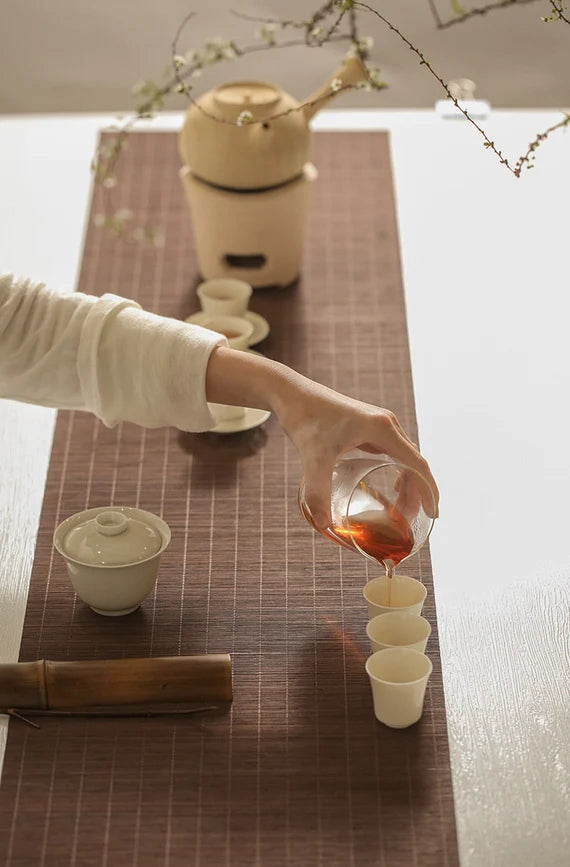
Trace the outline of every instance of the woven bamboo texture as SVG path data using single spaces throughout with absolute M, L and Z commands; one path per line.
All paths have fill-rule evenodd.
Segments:
M 458 862 L 446 723 L 429 552 L 425 548 L 404 569 L 428 586 L 425 613 L 434 628 L 427 650 L 434 664 L 422 720 L 410 729 L 395 732 L 375 721 L 364 663 L 368 652 L 363 584 L 381 570 L 315 534 L 297 512 L 296 492 L 301 473 L 297 455 L 273 417 L 263 427 L 231 436 L 181 434 L 173 429 L 145 430 L 127 423 L 109 430 L 87 413 L 60 411 L 53 445 L 19 659 L 94 659 L 230 652 L 235 693 L 232 706 L 187 717 L 115 719 L 40 719 L 40 731 L 14 720 L 10 725 L 0 798 L 0 861 L 9 867 L 135 865 L 142 867 L 322 865 L 329 867 L 454 867 Z M 271 334 L 256 348 L 341 391 L 393 409 L 410 435 L 417 437 L 388 136 L 381 133 L 318 133 L 314 157 L 320 176 L 315 189 L 300 280 L 290 288 L 255 291 L 250 307 L 270 321 Z M 179 181 L 176 136 L 163 133 L 132 134 L 120 163 L 115 199 L 143 222 L 163 228 L 166 242 L 159 250 L 113 241 L 92 223 L 102 204 L 95 192 L 78 289 L 93 294 L 112 292 L 134 298 L 151 311 L 183 319 L 198 308 L 195 288 L 199 280 L 187 209 Z M 134 614 L 118 619 L 98 616 L 76 599 L 51 541 L 56 523 L 78 510 L 108 504 L 134 505 L 160 514 L 172 527 L 172 544 L 163 557 L 156 591 Z

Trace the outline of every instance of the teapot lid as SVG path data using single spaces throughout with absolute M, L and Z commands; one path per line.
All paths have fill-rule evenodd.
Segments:
M 222 85 L 213 91 L 214 102 L 226 118 L 231 114 L 235 120 L 235 114 L 245 110 L 251 111 L 255 120 L 261 119 L 277 105 L 281 97 L 281 91 L 275 86 L 266 82 L 250 81 L 238 81 Z
M 62 542 L 62 552 L 74 560 L 87 565 L 104 566 L 115 566 L 132 564 L 149 559 L 159 551 L 162 545 L 163 539 L 158 529 L 140 520 L 129 516 L 119 509 L 108 508 L 74 526 L 65 536 Z

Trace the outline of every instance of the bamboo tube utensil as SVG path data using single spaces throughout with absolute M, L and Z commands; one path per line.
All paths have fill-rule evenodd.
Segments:
M 155 703 L 179 703 L 219 701 L 232 701 L 231 659 L 229 654 L 206 654 L 193 656 L 118 659 L 110 660 L 66 661 L 39 660 L 32 662 L 0 664 L 0 708 L 64 709 L 128 705 L 151 705 Z

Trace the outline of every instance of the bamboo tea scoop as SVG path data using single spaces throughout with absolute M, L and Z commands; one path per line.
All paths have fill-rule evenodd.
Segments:
M 40 660 L 32 662 L 0 664 L 0 708 L 34 709 L 63 709 L 125 705 L 151 705 L 155 703 L 177 703 L 223 701 L 232 701 L 231 659 L 229 654 L 206 654 L 193 656 L 77 661 L 61 661 Z

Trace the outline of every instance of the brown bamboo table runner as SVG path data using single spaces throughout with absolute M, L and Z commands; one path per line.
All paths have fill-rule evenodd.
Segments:
M 368 652 L 363 584 L 381 570 L 316 535 L 298 514 L 295 494 L 301 473 L 297 455 L 273 417 L 262 428 L 229 436 L 183 434 L 171 429 L 147 430 L 125 423 L 111 430 L 82 412 L 59 412 L 30 587 L 20 659 L 79 659 L 231 652 L 235 695 L 233 706 L 199 716 L 123 719 L 39 719 L 39 730 L 11 721 L 0 794 L 0 860 L 7 866 L 183 865 L 372 867 L 450 867 L 458 863 L 447 734 L 430 563 L 426 548 L 405 567 L 429 587 L 425 611 L 434 629 L 427 649 L 434 665 L 422 721 L 408 730 L 390 730 L 375 721 L 364 662 Z M 271 334 L 256 348 L 339 390 L 393 409 L 412 436 L 417 436 L 387 134 L 380 133 L 318 133 L 314 159 L 319 169 L 300 282 L 290 288 L 255 291 L 250 307 L 270 320 Z M 152 311 L 183 319 L 198 307 L 194 288 L 199 280 L 187 209 L 179 181 L 176 135 L 162 133 L 132 134 L 120 163 L 116 199 L 142 221 L 165 229 L 165 246 L 159 250 L 113 241 L 92 223 L 102 204 L 95 192 L 78 288 L 93 295 L 109 291 L 133 298 Z M 61 519 L 81 509 L 108 504 L 135 505 L 162 515 L 172 528 L 173 541 L 163 558 L 156 592 L 132 615 L 117 619 L 98 616 L 75 599 L 62 562 L 52 549 L 52 530 Z

